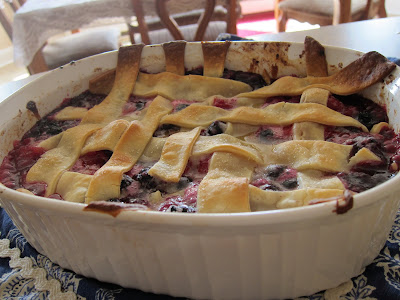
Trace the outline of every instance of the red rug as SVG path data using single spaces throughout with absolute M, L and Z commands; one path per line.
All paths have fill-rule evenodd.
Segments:
M 242 37 L 259 34 L 266 33 L 276 33 L 276 22 L 274 16 L 274 12 L 270 12 L 265 12 L 257 14 L 247 15 L 238 20 L 237 25 L 237 34 Z
M 237 25 L 237 35 L 243 37 L 247 37 L 253 35 L 269 33 L 277 33 L 277 26 L 273 11 L 256 14 L 247 15 L 238 20 Z M 293 19 L 289 19 L 286 26 L 286 31 L 289 32 L 312 29 L 320 27 L 318 25 L 312 25 L 308 23 L 301 23 Z

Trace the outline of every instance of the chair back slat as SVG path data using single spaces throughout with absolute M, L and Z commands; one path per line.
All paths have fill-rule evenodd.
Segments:
M 352 10 L 351 0 L 330 0 L 332 6 L 326 6 L 326 1 L 310 1 L 304 0 L 304 7 L 299 7 L 299 1 L 279 0 L 275 0 L 275 17 L 277 24 L 277 28 L 279 32 L 285 31 L 287 22 L 290 18 L 295 19 L 301 22 L 307 22 L 313 24 L 318 24 L 322 26 L 329 25 L 336 25 L 342 23 L 371 19 L 377 16 L 382 18 L 387 16 L 385 5 L 385 0 L 366 0 L 363 4 L 362 9 Z M 306 5 L 311 3 L 314 5 Z
M 175 10 L 173 12 L 171 8 L 176 8 L 180 1 L 176 0 L 172 1 L 168 0 L 154 0 L 150 1 L 142 0 L 131 0 L 136 18 L 137 26 L 130 24 L 126 24 L 128 25 L 131 42 L 135 43 L 135 33 L 139 33 L 141 37 L 142 42 L 146 44 L 151 44 L 149 32 L 159 30 L 165 28 L 172 36 L 174 40 L 185 40 L 184 36 L 182 32 L 182 26 L 194 24 L 197 26 L 193 35 L 193 40 L 198 41 L 204 40 L 206 35 L 206 31 L 211 21 L 215 21 L 217 15 L 220 11 L 215 5 L 223 3 L 225 11 L 223 18 L 220 15 L 218 20 L 226 22 L 226 32 L 236 34 L 236 26 L 238 15 L 238 11 L 240 7 L 237 0 L 211 0 L 193 1 L 193 8 L 198 12 L 196 13 L 187 6 L 188 2 L 187 0 L 180 2 L 186 6 L 186 12 L 182 13 L 178 16 Z M 147 24 L 148 12 L 151 11 L 150 5 L 152 5 L 152 11 L 156 13 L 157 17 L 153 17 L 152 21 Z M 180 11 L 183 11 L 184 7 L 179 7 Z M 201 15 L 198 11 L 201 6 Z M 153 21 L 158 18 L 158 23 Z
M 2 1 L 4 2 L 0 2 L 0 22 L 8 36 L 9 36 L 10 40 L 12 40 L 12 21 L 14 13 L 14 8 L 11 4 L 10 1 Z

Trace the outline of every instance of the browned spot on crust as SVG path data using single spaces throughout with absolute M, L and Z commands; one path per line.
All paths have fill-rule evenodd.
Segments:
M 253 72 L 256 73 L 256 69 L 257 71 L 259 65 L 259 61 L 253 58 L 249 68 L 249 72 Z
M 115 69 L 112 69 L 89 80 L 89 91 L 94 94 L 103 94 L 107 95 L 110 92 L 115 80 Z
M 345 68 L 333 75 L 331 80 L 338 86 L 347 86 L 356 87 L 361 90 L 381 80 L 387 76 L 393 71 L 396 66 L 396 64 L 390 61 L 385 57 L 377 52 L 373 51 L 367 53 L 358 59 L 353 62 Z
M 333 211 L 336 212 L 338 214 L 343 214 L 353 208 L 354 201 L 352 193 L 348 190 L 347 189 L 344 193 L 343 198 L 336 201 L 336 209 Z
M 223 42 L 202 42 L 202 48 L 204 59 L 204 76 L 217 77 L 221 77 L 223 74 L 225 63 L 226 56 L 230 45 L 230 41 Z
M 166 67 L 166 71 L 169 72 L 179 75 L 184 75 L 185 73 L 184 57 L 185 52 L 186 42 L 184 41 L 172 41 L 174 42 L 170 42 L 162 44 L 163 49 L 165 54 Z
M 115 81 L 119 83 L 121 80 L 126 82 L 127 76 L 123 76 L 127 73 L 130 73 L 133 69 L 138 73 L 139 71 L 141 54 L 144 44 L 136 44 L 129 46 L 120 48 L 118 54 L 118 59 L 116 73 Z M 136 78 L 133 73 L 131 78 Z
M 116 69 L 112 69 L 105 72 L 89 80 L 89 92 L 96 94 L 103 94 L 108 95 L 110 92 L 114 84 L 116 75 Z M 144 44 L 139 44 L 126 47 L 121 47 L 118 53 L 118 60 L 119 68 L 123 71 L 122 69 L 127 68 L 135 63 L 139 64 L 140 62 L 141 49 L 143 48 Z
M 277 78 L 278 71 L 278 67 L 275 63 L 275 65 L 272 65 L 271 68 L 271 78 Z
M 385 84 L 387 85 L 393 82 L 395 78 L 396 77 L 392 74 L 390 74 L 386 79 Z
M 304 43 L 305 47 L 306 69 L 308 76 L 315 76 L 319 77 L 328 76 L 328 70 L 324 47 L 317 41 L 311 37 L 307 36 Z
M 264 80 L 267 84 L 267 85 L 271 84 L 272 80 L 271 81 L 271 77 L 268 73 L 266 69 L 263 69 L 262 76 Z
M 91 211 L 108 214 L 114 217 L 117 217 L 122 211 L 127 210 L 131 210 L 135 211 L 140 210 L 149 210 L 146 206 L 138 204 L 132 204 L 120 203 L 112 202 L 100 201 L 96 201 L 87 205 L 83 210 L 86 211 Z

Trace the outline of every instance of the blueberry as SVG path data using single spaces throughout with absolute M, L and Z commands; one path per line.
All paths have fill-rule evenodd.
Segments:
M 384 150 L 382 141 L 378 140 L 375 138 L 371 136 L 359 136 L 355 138 L 354 138 L 352 142 L 354 141 L 353 147 L 350 153 L 350 156 L 354 156 L 358 151 L 365 147 L 375 154 L 385 162 L 386 162 L 386 158 L 384 154 L 383 155 Z
M 161 130 L 174 131 L 179 131 L 180 127 L 172 124 L 164 124 L 160 125 L 159 129 Z
M 121 191 L 122 189 L 126 189 L 133 181 L 133 179 L 129 176 L 125 174 L 123 174 L 123 175 L 120 187 Z
M 167 137 L 171 135 L 180 131 L 180 127 L 172 124 L 161 124 L 155 132 L 154 131 L 153 137 Z
M 138 100 L 140 101 L 135 102 L 136 109 L 137 111 L 142 110 L 145 106 L 146 103 L 142 101 Z
M 169 206 L 169 208 L 165 211 L 170 212 L 180 212 L 184 213 L 189 212 L 193 212 L 193 208 L 188 206 L 184 204 L 179 204 L 181 205 L 173 205 Z
M 271 165 L 267 167 L 266 171 L 266 175 L 271 178 L 274 179 L 278 178 L 283 172 L 285 170 L 285 166 L 279 165 Z
M 243 82 L 251 86 L 254 90 L 262 87 L 266 85 L 266 83 L 262 76 L 258 74 L 249 72 L 238 71 L 234 71 L 225 69 L 222 77 L 226 79 L 232 79 L 234 80 Z M 253 60 L 253 63 L 257 65 L 260 61 Z
M 282 182 L 282 185 L 286 188 L 292 190 L 290 189 L 294 189 L 297 188 L 298 184 L 297 179 L 295 178 L 291 178 L 293 179 L 288 179 Z
M 272 130 L 270 129 L 266 129 L 260 132 L 260 138 L 263 139 L 268 140 L 274 136 L 274 134 Z
M 224 133 L 224 132 L 226 128 L 226 123 L 224 122 L 218 121 L 214 121 L 207 129 L 205 133 L 205 135 L 210 136 L 212 136 Z
M 269 183 L 271 184 L 266 184 L 259 187 L 260 189 L 264 190 L 268 190 L 277 191 L 282 190 L 277 186 L 276 185 Z
M 151 191 L 155 191 L 157 186 L 157 183 L 155 178 L 148 174 L 149 167 L 142 169 L 139 173 L 133 176 L 133 179 L 139 182 L 142 188 L 143 188 L 147 189 Z
M 178 183 L 177 184 L 177 189 L 180 190 L 186 188 L 192 181 L 192 179 L 188 177 L 181 177 Z
M 387 180 L 391 177 L 391 174 L 388 172 L 377 173 L 372 175 L 360 172 L 354 172 L 346 173 L 342 172 L 337 175 L 341 180 L 344 184 L 346 188 L 355 192 L 361 192 L 369 189 L 374 187 Z
M 115 198 L 108 199 L 108 202 L 115 202 L 120 203 L 121 202 L 120 199 L 116 198 Z
M 56 135 L 62 132 L 63 131 L 61 127 L 56 123 L 54 122 L 52 122 L 43 128 L 46 133 L 50 135 Z
M 181 103 L 183 104 L 179 104 L 176 106 L 174 111 L 177 112 L 189 106 L 189 104 L 185 104 Z

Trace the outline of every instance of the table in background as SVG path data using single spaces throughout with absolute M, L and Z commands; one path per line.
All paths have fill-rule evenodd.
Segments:
M 14 62 L 18 65 L 27 66 L 38 51 L 50 37 L 64 32 L 89 26 L 95 26 L 110 24 L 110 22 L 117 23 L 129 23 L 135 15 L 132 0 L 29 0 L 15 13 L 13 24 L 13 34 Z M 156 16 L 155 4 L 157 0 L 143 0 L 141 3 L 145 16 Z M 173 9 L 175 14 L 187 12 L 189 6 L 175 3 Z M 200 1 L 189 2 L 191 10 L 204 8 L 204 4 Z M 230 6 L 234 7 L 229 0 L 216 0 L 216 5 L 225 5 L 229 11 Z M 227 21 L 227 27 L 236 27 L 236 20 L 229 18 Z
M 261 34 L 248 37 L 257 41 L 276 41 L 299 42 L 303 43 L 306 36 L 311 36 L 322 44 L 327 45 L 349 48 L 364 52 L 373 51 L 377 51 L 388 57 L 395 57 L 400 58 L 400 17 L 391 17 L 389 18 L 384 18 L 341 24 L 333 26 L 326 26 L 316 29 L 294 32 L 287 32 L 275 34 Z

